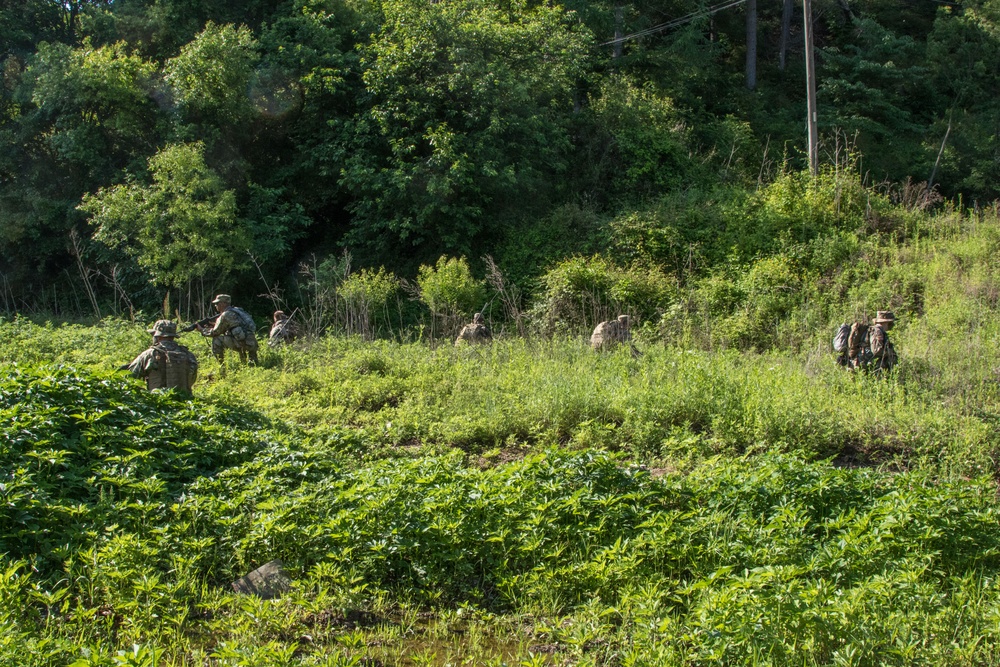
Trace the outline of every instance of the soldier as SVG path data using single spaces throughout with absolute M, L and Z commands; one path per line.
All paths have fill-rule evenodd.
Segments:
M 144 378 L 149 390 L 164 389 L 174 389 L 189 394 L 197 377 L 198 362 L 195 356 L 185 347 L 176 343 L 177 331 L 176 324 L 169 320 L 158 320 L 148 332 L 154 336 L 152 346 L 139 355 L 126 367 L 135 377 Z
M 292 342 L 297 336 L 297 328 L 294 322 L 283 311 L 279 310 L 274 312 L 273 317 L 273 323 L 269 335 L 268 343 L 270 347 L 276 347 L 283 344 Z
M 629 324 L 627 315 L 620 315 L 617 320 L 603 321 L 596 326 L 592 334 L 590 341 L 592 349 L 599 351 L 604 351 L 614 349 L 617 345 L 630 339 Z
M 258 341 L 255 334 L 256 326 L 251 316 L 245 310 L 231 305 L 231 297 L 226 294 L 219 294 L 212 302 L 219 314 L 214 326 L 210 329 L 204 325 L 198 325 L 198 329 L 204 336 L 212 338 L 212 352 L 221 365 L 224 360 L 224 350 L 229 349 L 235 350 L 240 356 L 241 361 L 246 362 L 248 358 L 251 364 L 257 364 Z
M 490 330 L 485 324 L 482 314 L 477 312 L 474 316 L 472 323 L 465 325 L 458 335 L 455 341 L 455 345 L 458 346 L 463 343 L 474 344 L 489 343 L 493 339 Z
M 628 315 L 619 315 L 616 320 L 604 321 L 598 324 L 595 328 L 590 339 L 591 348 L 596 351 L 611 351 L 621 344 L 628 344 L 633 357 L 637 357 L 641 354 L 632 342 Z
M 890 371 L 896 364 L 898 360 L 894 347 L 889 340 L 888 333 L 896 320 L 892 311 L 877 311 L 876 317 L 873 324 L 869 327 L 868 338 L 870 356 L 867 362 L 867 367 L 877 372 Z

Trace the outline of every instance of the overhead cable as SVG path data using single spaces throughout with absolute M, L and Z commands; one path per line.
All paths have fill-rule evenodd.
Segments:
M 603 43 L 597 46 L 606 46 L 620 43 L 680 26 L 698 19 L 738 5 L 743 3 L 747 0 L 730 0 L 730 1 L 706 8 L 679 18 L 645 29 L 641 31 L 620 37 Z

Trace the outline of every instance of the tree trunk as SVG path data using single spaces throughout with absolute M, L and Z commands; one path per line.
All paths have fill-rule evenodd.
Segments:
M 617 59 L 621 57 L 623 52 L 623 43 L 622 39 L 624 35 L 623 30 L 623 16 L 624 12 L 622 4 L 616 3 L 614 11 L 615 31 L 615 40 L 613 50 L 613 58 Z
M 746 0 L 746 32 L 747 36 L 746 41 L 746 85 L 747 89 L 753 91 L 756 87 L 757 34 L 757 15 L 756 0 Z
M 794 0 L 784 0 L 783 5 L 780 40 L 779 45 L 779 70 L 783 72 L 786 68 L 786 59 L 794 4 Z
M 845 19 L 848 23 L 852 23 L 854 19 L 854 15 L 849 5 L 848 0 L 838 0 L 838 3 L 844 15 Z

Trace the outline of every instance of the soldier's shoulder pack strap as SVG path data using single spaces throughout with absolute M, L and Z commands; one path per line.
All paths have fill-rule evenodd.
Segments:
M 254 332 L 256 329 L 256 325 L 252 317 L 244 309 L 237 307 L 230 308 L 236 313 L 240 321 L 240 326 L 244 327 L 249 332 Z

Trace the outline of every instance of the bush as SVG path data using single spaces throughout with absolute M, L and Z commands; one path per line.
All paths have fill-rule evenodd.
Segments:
M 388 302 L 398 291 L 400 284 L 395 275 L 381 267 L 377 271 L 365 269 L 347 276 L 340 284 L 337 290 L 345 316 L 346 332 L 350 334 L 359 333 L 368 340 L 374 339 L 379 314 L 383 316 L 383 321 L 388 321 L 388 315 L 385 311 Z
M 441 256 L 435 266 L 422 265 L 419 270 L 417 280 L 421 299 L 430 309 L 432 317 L 432 337 L 437 329 L 433 323 L 440 321 L 440 331 L 447 336 L 454 335 L 462 323 L 463 318 L 467 318 L 484 306 L 485 296 L 484 282 L 473 278 L 468 264 L 465 258 L 448 258 Z
M 496 257 L 504 272 L 515 284 L 524 285 L 542 275 L 554 259 L 596 252 L 607 245 L 605 218 L 591 207 L 574 203 L 568 203 L 554 209 L 544 217 L 527 219 L 517 224 L 507 226 Z
M 620 314 L 627 314 L 638 323 L 644 320 L 658 321 L 660 314 L 679 298 L 678 281 L 655 267 L 620 267 L 604 257 L 597 255 L 589 258 L 576 256 L 559 263 L 541 278 L 543 290 L 533 313 L 549 334 L 559 329 L 577 332 L 587 332 L 599 322 L 615 318 Z

